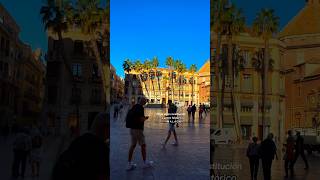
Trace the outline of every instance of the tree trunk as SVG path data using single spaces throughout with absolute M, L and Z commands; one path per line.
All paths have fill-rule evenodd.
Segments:
M 172 70 L 171 79 L 171 83 L 172 87 L 171 85 L 172 89 L 171 87 L 172 91 L 172 102 L 174 102 L 174 88 L 173 79 L 174 75 L 173 77 L 173 72 Z
M 155 91 L 153 79 L 151 81 L 154 94 L 154 97 L 156 101 L 156 92 Z
M 269 58 L 268 51 L 269 45 L 268 40 L 265 40 L 264 43 L 265 46 L 264 51 L 264 59 L 262 65 L 262 134 L 264 139 L 266 136 L 265 127 L 266 129 L 265 120 L 266 96 L 268 89 L 267 90 L 268 78 L 268 70 Z
M 221 92 L 219 86 L 220 88 L 219 81 L 219 76 L 220 78 L 219 69 L 220 52 L 221 42 L 221 34 L 219 33 L 217 33 L 216 49 L 214 66 L 214 71 L 215 76 L 214 81 L 214 91 L 216 94 L 217 95 L 216 99 L 217 111 L 216 109 L 217 123 L 216 121 L 218 128 L 222 128 L 223 124 L 223 119 L 221 115 L 222 111 L 221 104 Z
M 220 104 L 220 110 L 219 108 L 220 114 L 221 124 L 221 128 L 223 128 L 224 122 L 224 103 L 225 87 L 225 74 L 224 70 L 222 70 L 221 79 L 222 79 L 222 83 L 221 92 L 220 91 L 221 95 Z

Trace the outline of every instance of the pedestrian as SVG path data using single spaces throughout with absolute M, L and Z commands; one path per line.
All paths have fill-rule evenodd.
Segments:
M 278 158 L 276 153 L 277 149 L 276 146 L 273 140 L 273 136 L 274 137 L 272 133 L 270 133 L 264 141 L 260 144 L 259 153 L 260 156 L 262 161 L 262 166 L 263 170 L 264 180 L 271 180 L 271 172 L 272 160 L 273 162 L 275 155 L 277 160 Z
M 104 112 L 99 114 L 95 117 L 90 129 L 90 131 L 80 136 L 73 140 L 67 150 L 62 153 L 59 157 L 57 162 L 54 167 L 52 175 L 52 180 L 69 180 L 73 179 L 94 180 L 109 180 L 110 178 L 109 154 L 110 124 L 110 114 Z
M 176 126 L 178 127 L 177 114 L 176 116 L 177 110 L 177 106 L 171 102 L 173 101 L 171 100 L 169 100 L 168 103 L 169 104 L 168 111 L 168 120 L 169 128 L 167 137 L 165 141 L 165 142 L 162 144 L 164 149 L 166 145 L 169 139 L 170 139 L 171 133 L 173 133 L 175 141 L 173 144 L 174 145 L 178 145 L 178 141 L 177 136 L 175 129 L 175 125 Z
M 207 112 L 206 105 L 204 103 L 202 106 L 203 111 L 205 114 L 205 116 L 207 116 Z
M 191 115 L 192 107 L 190 104 L 187 109 L 188 115 L 188 120 L 190 120 Z
M 114 119 L 115 120 L 116 120 L 118 116 L 119 112 L 119 108 L 117 104 L 115 104 L 114 107 L 114 117 L 113 115 Z
M 195 120 L 195 115 L 196 109 L 197 109 L 195 104 L 194 104 L 191 109 L 192 115 L 192 119 Z
M 283 158 L 285 162 L 285 178 L 288 178 L 288 172 L 290 168 L 290 173 L 292 177 L 293 175 L 293 167 L 294 155 L 294 151 L 295 141 L 293 135 L 292 137 L 292 132 L 290 129 L 287 133 L 288 135 L 285 146 L 285 151 L 284 158 Z
M 201 103 L 200 102 L 199 109 L 199 119 L 200 119 L 204 118 L 202 116 L 203 111 L 203 107 Z
M 18 128 L 17 126 L 17 134 L 15 139 L 13 143 L 13 149 L 14 155 L 12 169 L 12 177 L 14 178 L 18 178 L 20 175 L 23 179 L 25 175 L 25 173 L 27 159 L 30 153 L 31 147 L 31 139 L 28 132 L 27 128 Z
M 257 180 L 258 171 L 259 167 L 259 147 L 260 147 L 258 143 L 257 144 L 258 139 L 257 137 L 253 137 L 252 139 L 252 143 L 249 144 L 247 150 L 247 156 L 249 159 L 250 166 L 251 180 Z
M 39 177 L 40 167 L 41 158 L 42 154 L 42 142 L 43 142 L 41 134 L 39 133 L 40 134 L 35 134 L 32 138 L 32 147 L 30 157 L 31 166 L 32 172 L 32 176 L 35 177 Z
M 143 168 L 147 168 L 152 167 L 153 162 L 151 161 L 147 161 L 146 158 L 146 148 L 145 137 L 143 132 L 144 128 L 144 123 L 149 117 L 145 115 L 143 106 L 146 104 L 147 100 L 144 97 L 139 100 L 139 103 L 134 105 L 128 112 L 126 119 L 126 127 L 131 129 L 130 130 L 131 140 L 131 144 L 129 149 L 127 171 L 132 170 L 136 168 L 136 164 L 132 162 L 132 158 L 137 142 L 141 147 L 142 158 L 144 163 Z
M 309 167 L 308 162 L 304 153 L 304 139 L 301 135 L 299 131 L 297 133 L 296 143 L 295 150 L 295 155 L 293 163 L 293 165 L 295 164 L 299 156 L 301 156 L 305 164 L 305 170 L 309 169 Z

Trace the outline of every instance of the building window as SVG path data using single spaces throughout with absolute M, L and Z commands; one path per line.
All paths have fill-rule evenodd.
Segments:
M 101 89 L 97 88 L 93 88 L 95 89 L 92 89 L 91 96 L 91 103 L 94 104 L 100 104 L 101 102 L 101 98 L 102 100 L 101 95 Z
M 245 92 L 251 92 L 252 90 L 252 75 L 250 74 L 243 74 L 242 85 L 242 90 Z
M 80 77 L 82 76 L 82 68 L 81 64 L 75 63 L 76 64 L 72 64 L 72 70 L 73 76 Z
M 74 44 L 74 53 L 78 54 L 82 54 L 84 49 L 83 44 L 83 42 L 81 41 L 75 41 Z
M 48 89 L 48 104 L 54 104 L 56 103 L 57 95 L 57 87 L 55 86 L 49 86 Z
M 98 70 L 98 65 L 97 64 L 93 64 L 92 69 L 92 77 L 95 78 L 100 77 L 99 68 Z
M 249 52 L 250 51 L 246 50 L 244 51 L 243 51 L 244 65 L 243 63 L 244 67 L 246 67 L 250 64 L 249 61 Z
M 77 87 L 72 87 L 71 98 L 71 103 L 74 104 L 79 104 L 81 101 L 81 88 Z
M 8 40 L 6 40 L 5 52 L 5 56 L 9 56 L 10 54 L 10 41 Z
M 4 37 L 1 37 L 1 45 L 0 43 L 1 47 L 0 48 L 1 52 L 5 50 L 5 41 Z
M 9 67 L 8 63 L 4 63 L 3 74 L 4 78 L 7 78 L 9 75 Z

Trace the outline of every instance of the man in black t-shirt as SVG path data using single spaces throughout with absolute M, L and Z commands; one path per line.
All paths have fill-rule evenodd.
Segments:
M 142 107 L 146 104 L 146 100 L 145 98 L 141 98 L 138 104 L 137 104 L 132 107 L 129 119 L 130 123 L 130 124 L 131 146 L 130 146 L 128 158 L 128 163 L 127 170 L 131 170 L 135 169 L 136 165 L 132 161 L 132 159 L 133 153 L 137 143 L 141 146 L 141 151 L 144 164 L 143 168 L 153 167 L 152 166 L 153 161 L 146 161 L 146 150 L 145 137 L 143 133 L 144 127 L 144 123 L 149 117 L 144 115 L 144 107 Z

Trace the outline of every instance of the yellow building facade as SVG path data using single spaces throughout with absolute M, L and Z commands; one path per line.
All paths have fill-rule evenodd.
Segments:
M 286 114 L 285 129 L 304 128 L 319 128 L 320 94 L 320 14 L 320 1 L 316 0 L 309 0 L 303 9 L 290 21 L 279 35 L 279 39 L 284 43 L 285 47 L 283 52 L 285 72 L 286 72 Z
M 257 51 L 261 50 L 264 46 L 262 39 L 252 36 L 249 29 L 245 33 L 241 33 L 239 36 L 233 37 L 233 44 L 237 46 L 241 52 L 243 59 L 243 68 L 235 79 L 234 96 L 236 113 L 235 114 L 237 120 L 238 118 L 241 131 L 242 138 L 247 139 L 253 136 L 263 137 L 263 133 L 273 132 L 277 139 L 281 139 L 285 116 L 284 115 L 285 104 L 284 103 L 284 95 L 285 91 L 284 82 L 284 75 L 282 72 L 282 58 L 281 60 L 282 43 L 277 39 L 270 39 L 270 56 L 273 61 L 273 68 L 268 73 L 268 80 L 266 94 L 266 99 L 265 122 L 262 121 L 262 97 L 261 74 L 253 65 L 253 59 Z M 211 123 L 212 127 L 217 127 L 218 111 L 220 104 L 218 101 L 218 93 L 221 93 L 221 77 L 219 77 L 220 87 L 218 92 L 215 91 L 214 77 L 214 66 L 213 62 L 216 49 L 215 39 L 212 39 L 211 50 L 211 65 L 212 83 L 213 87 L 211 89 L 213 106 L 211 116 Z M 224 117 L 223 127 L 235 127 L 233 119 L 231 100 L 231 82 L 230 78 L 226 77 L 224 105 L 223 117 Z M 225 38 L 222 38 L 222 47 L 227 48 L 227 42 Z M 214 33 L 211 37 L 216 37 Z
M 168 103 L 168 100 L 171 100 L 175 103 L 181 106 L 185 106 L 193 104 L 208 103 L 209 101 L 208 97 L 210 97 L 210 91 L 208 87 L 204 90 L 208 90 L 204 94 L 206 97 L 204 102 L 200 97 L 200 88 L 208 85 L 208 81 L 210 84 L 210 69 L 206 68 L 200 68 L 200 71 L 193 73 L 188 72 L 180 73 L 171 70 L 167 68 L 157 68 L 147 72 L 141 72 L 143 73 L 132 71 L 126 72 L 125 77 L 125 93 L 127 98 L 126 100 L 131 103 L 137 103 L 139 98 L 144 97 L 148 99 L 148 104 L 153 104 L 164 105 Z M 209 66 L 209 61 L 204 65 Z M 206 85 L 202 85 L 203 82 Z

